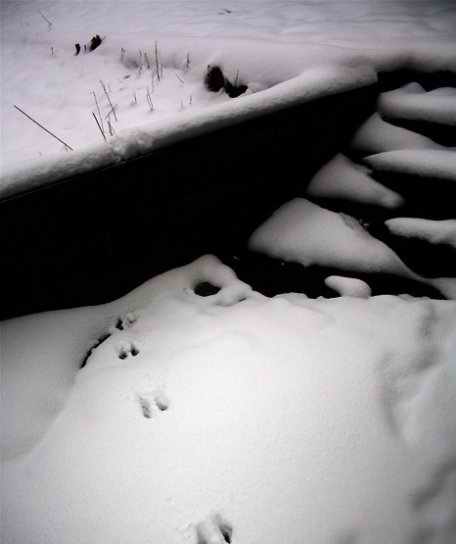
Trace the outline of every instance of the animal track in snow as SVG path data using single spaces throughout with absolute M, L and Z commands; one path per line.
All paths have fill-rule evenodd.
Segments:
M 116 350 L 117 351 L 117 355 L 119 359 L 124 360 L 130 356 L 136 357 L 140 352 L 140 351 L 136 345 L 132 342 L 126 342 L 119 345 Z
M 216 513 L 197 524 L 196 528 L 197 536 L 197 544 L 230 544 L 232 541 L 233 530 L 232 525 L 228 522 L 218 513 Z
M 154 413 L 167 411 L 170 405 L 168 398 L 162 391 L 158 390 L 150 393 L 146 393 L 138 394 L 137 397 L 144 418 L 149 419 L 153 417 Z
M 127 329 L 133 326 L 133 324 L 137 321 L 137 317 L 134 313 L 130 312 L 123 317 L 121 316 L 120 315 L 116 321 L 115 326 L 111 328 L 111 332 L 115 332 L 115 330 L 122 331 Z
M 87 351 L 80 364 L 80 369 L 86 366 L 87 362 L 93 351 L 114 334 L 119 331 L 123 331 L 131 327 L 137 320 L 136 314 L 129 312 L 123 317 L 119 317 L 114 325 L 109 328 L 108 332 L 103 333 L 93 344 Z M 128 356 L 129 353 L 134 356 L 139 355 L 139 351 L 132 343 L 130 348 L 119 347 L 118 354 L 119 358 L 124 359 Z

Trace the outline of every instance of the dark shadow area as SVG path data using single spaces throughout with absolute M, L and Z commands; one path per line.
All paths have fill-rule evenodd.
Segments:
M 256 290 L 267 296 L 273 296 L 285 293 L 302 293 L 311 298 L 340 296 L 324 284 L 325 278 L 331 275 L 336 275 L 360 279 L 364 281 L 371 287 L 372 295 L 398 295 L 406 293 L 416 296 L 426 296 L 436 299 L 444 299 L 439 291 L 431 286 L 412 280 L 388 274 L 362 273 L 348 271 L 344 272 L 335 268 L 319 266 L 311 266 L 305 267 L 299 263 L 285 262 L 252 252 L 244 252 L 235 259 L 223 258 L 224 262 L 233 268 L 240 278 L 251 285 Z
M 392 90 L 412 82 L 418 82 L 426 91 L 430 91 L 440 87 L 456 87 L 456 73 L 446 70 L 427 72 L 420 71 L 409 69 L 397 69 L 390 72 L 383 72 L 379 73 L 378 81 L 379 87 L 379 92 L 384 92 Z

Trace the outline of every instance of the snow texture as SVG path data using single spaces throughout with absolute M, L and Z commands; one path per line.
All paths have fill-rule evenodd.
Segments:
M 402 543 L 417 542 L 421 534 L 432 534 L 435 542 L 451 544 L 456 525 L 455 477 L 456 473 L 456 381 L 454 377 L 456 310 L 455 302 L 385 296 L 367 298 L 308 299 L 304 295 L 290 294 L 269 299 L 252 291 L 215 258 L 206 256 L 192 264 L 154 278 L 130 294 L 108 305 L 19 318 L 2 324 L 4 346 L 2 436 L 3 541 L 7 544 L 104 542 L 142 544 L 153 542 L 172 544 L 254 543 L 301 542 L 303 533 L 312 544 L 328 542 Z M 206 297 L 196 295 L 194 286 L 209 280 L 222 288 L 217 294 Z M 79 370 L 81 357 L 100 335 L 111 334 L 93 350 L 83 369 Z M 127 346 L 125 358 L 118 346 Z

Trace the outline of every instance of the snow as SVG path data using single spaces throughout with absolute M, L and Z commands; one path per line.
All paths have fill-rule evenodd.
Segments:
M 443 125 L 456 126 L 456 107 L 454 96 L 437 94 L 421 93 L 393 93 L 383 93 L 379 99 L 379 111 L 383 118 L 394 120 L 406 120 L 430 122 Z
M 252 250 L 265 253 L 276 258 L 300 263 L 307 267 L 313 264 L 360 272 L 386 272 L 415 278 L 416 277 L 390 248 L 372 236 L 353 218 L 345 214 L 337 213 L 317 205 L 303 198 L 296 198 L 281 207 L 253 233 L 249 241 L 249 246 Z
M 372 179 L 368 174 L 368 169 L 360 165 L 355 164 L 342 154 L 338 154 L 325 164 L 313 177 L 306 189 L 306 193 L 311 197 L 347 200 L 380 206 L 393 209 L 399 207 L 403 202 L 403 198 L 398 194 Z
M 325 285 L 335 291 L 341 296 L 347 296 L 361 298 L 369 298 L 371 295 L 371 290 L 368 284 L 362 280 L 335 275 L 330 275 L 325 280 Z
M 340 543 L 349 544 L 453 544 L 456 532 L 456 302 L 407 296 L 371 296 L 375 274 L 393 274 L 436 287 L 445 297 L 456 299 L 456 278 L 423 278 L 407 267 L 398 254 L 363 228 L 369 213 L 359 219 L 337 212 L 340 201 L 355 203 L 364 211 L 373 206 L 391 234 L 456 247 L 454 216 L 438 221 L 408 216 L 408 194 L 415 181 L 456 181 L 456 153 L 398 124 L 407 119 L 454 125 L 454 87 L 430 89 L 412 81 L 398 89 L 383 93 L 372 116 L 357 130 L 348 146 L 323 165 L 300 195 L 282 206 L 251 235 L 249 248 L 277 259 L 335 269 L 324 283 L 339 296 L 313 299 L 291 292 L 270 299 L 255 291 L 213 255 L 153 278 L 119 299 L 108 304 L 21 317 L 0 323 L 2 382 L 1 438 L 2 540 L 6 544 L 152 543 L 169 544 Z M 379 71 L 409 70 L 426 74 L 455 72 L 456 6 L 453 2 L 385 1 L 204 0 L 155 2 L 77 2 L 43 1 L 1 2 L 1 93 L 0 199 L 86 171 L 112 166 L 178 141 L 326 96 L 375 84 Z M 234 99 L 206 91 L 203 82 L 208 64 L 221 66 L 226 76 L 249 85 L 246 94 Z M 15 109 L 15 103 L 76 149 L 70 153 Z M 106 130 L 109 117 L 115 134 L 103 141 L 91 112 L 98 114 L 92 91 L 96 93 Z M 105 39 L 95 52 L 74 56 L 74 43 L 86 43 L 97 32 Z M 144 52 L 153 60 L 156 44 L 163 71 L 161 81 L 146 64 Z M 407 187 L 374 180 L 376 176 L 408 179 Z M 446 197 L 440 185 L 429 182 L 429 189 L 442 203 Z M 220 290 L 208 296 L 198 295 L 200 285 L 208 283 Z M 105 85 L 119 117 L 116 123 L 100 81 Z M 313 202 L 324 198 L 326 209 Z M 153 110 L 145 98 L 149 89 Z
M 352 1 L 315 3 L 264 0 L 232 1 L 229 8 L 222 2 L 195 1 L 171 0 L 164 6 L 157 2 L 69 3 L 60 0 L 32 2 L 2 2 L 2 87 L 1 108 L 3 127 L 0 161 L 3 165 L 0 186 L 3 196 L 65 177 L 63 170 L 70 173 L 113 164 L 118 160 L 117 152 L 104 145 L 92 113 L 98 114 L 93 96 L 95 92 L 106 125 L 111 108 L 99 82 L 104 81 L 118 115 L 118 121 L 112 121 L 113 137 L 104 126 L 111 148 L 126 148 L 125 140 L 136 141 L 157 142 L 165 130 L 168 143 L 177 140 L 188 121 L 180 117 L 200 118 L 200 130 L 210 130 L 214 125 L 223 126 L 226 109 L 215 108 L 224 102 L 234 123 L 243 115 L 232 102 L 243 102 L 247 96 L 231 101 L 224 93 L 213 95 L 205 90 L 202 84 L 207 65 L 219 64 L 232 81 L 238 73 L 240 80 L 249 86 L 249 93 L 260 94 L 278 84 L 297 78 L 302 82 L 295 90 L 295 100 L 310 100 L 318 94 L 331 94 L 375 82 L 377 69 L 390 70 L 397 68 L 417 68 L 428 72 L 456 69 L 450 43 L 455 40 L 456 11 L 452 5 L 431 6 L 421 2 L 377 3 Z M 105 39 L 95 51 L 74 56 L 74 43 L 86 44 L 96 32 Z M 16 110 L 15 104 L 76 150 L 72 153 Z M 156 43 L 164 75 L 160 82 L 144 61 L 144 51 L 153 62 Z M 263 106 L 267 112 L 270 96 L 266 94 L 253 106 L 259 115 Z M 320 69 L 328 73 L 320 75 L 320 85 L 315 95 L 315 76 Z M 153 112 L 145 99 L 149 87 L 153 104 Z M 143 151 L 151 149 L 143 143 L 139 147 Z M 212 113 L 203 113 L 208 106 Z
M 362 155 L 368 155 L 403 149 L 444 149 L 440 145 L 436 143 L 431 139 L 410 130 L 388 123 L 383 120 L 377 111 L 364 123 L 359 128 L 354 135 L 350 145 L 357 154 Z
M 427 279 L 413 272 L 399 257 L 394 251 L 381 241 L 371 235 L 355 218 L 343 213 L 337 213 L 317 205 L 304 198 L 295 198 L 282 206 L 251 235 L 248 246 L 252 250 L 288 262 L 296 262 L 306 266 L 316 265 L 349 272 L 390 274 L 419 281 L 435 287 L 448 298 L 456 298 L 456 280 L 452 278 Z
M 369 66 L 364 70 L 344 68 L 333 66 L 322 66 L 308 70 L 303 74 L 259 93 L 234 99 L 227 103 L 215 104 L 207 107 L 196 115 L 194 111 L 182 111 L 178 117 L 172 117 L 155 122 L 152 129 L 146 125 L 125 130 L 106 144 L 94 144 L 80 151 L 66 152 L 63 156 L 46 158 L 29 163 L 25 162 L 23 166 L 6 169 L 0 183 L 0 197 L 63 179 L 75 174 L 103 167 L 137 157 L 150 151 L 202 133 L 239 123 L 243 121 L 286 108 L 314 98 L 349 90 L 372 82 L 373 74 Z
M 452 219 L 444 220 L 434 220 L 418 218 L 396 217 L 384 222 L 392 234 L 409 238 L 416 238 L 424 240 L 432 244 L 440 244 L 452 246 L 456 249 L 456 220 Z
M 406 543 L 429 530 L 439 542 L 451 543 L 456 515 L 454 496 L 456 437 L 455 418 L 456 381 L 452 380 L 455 341 L 456 309 L 455 302 L 395 297 L 312 299 L 294 293 L 269 299 L 252 291 L 213 257 L 206 258 L 153 279 L 127 296 L 107 305 L 20 318 L 2 324 L 6 352 L 4 378 L 3 447 L 8 454 L 2 470 L 4 544 L 100 542 L 223 543 L 227 534 L 234 543 L 301 542 L 303 533 L 311 543 L 357 541 L 373 543 Z M 84 368 L 78 371 L 82 353 L 104 329 L 113 333 L 93 351 Z M 216 296 L 200 297 L 192 291 L 199 282 L 209 280 L 223 287 Z M 118 357 L 122 347 L 127 357 Z M 224 297 L 232 289 L 237 295 Z
M 364 158 L 363 161 L 376 172 L 385 172 L 403 174 L 420 178 L 425 178 L 436 179 L 449 182 L 450 185 L 456 181 L 456 153 L 451 150 L 419 150 L 411 149 L 409 150 L 396 150 L 372 155 Z M 413 183 L 413 177 L 410 182 Z

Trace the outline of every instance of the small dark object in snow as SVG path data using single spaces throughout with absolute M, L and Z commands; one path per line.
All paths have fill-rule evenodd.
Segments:
M 243 84 L 239 85 L 234 85 L 228 80 L 226 80 L 225 83 L 225 87 L 224 87 L 227 94 L 232 98 L 238 97 L 239 96 L 244 93 L 245 93 L 248 88 L 248 86 Z
M 80 53 L 81 47 L 79 43 L 76 43 L 75 45 L 76 51 L 75 55 L 78 55 Z
M 92 38 L 89 47 L 89 51 L 92 51 L 98 47 L 102 43 L 102 39 L 101 38 L 98 34 L 93 37 Z
M 222 70 L 217 66 L 210 66 L 209 64 L 205 78 L 205 84 L 208 90 L 213 92 L 217 92 L 224 87 L 225 79 Z
M 224 75 L 220 67 L 218 66 L 209 66 L 205 78 L 205 83 L 206 87 L 209 91 L 216 92 L 220 91 L 223 88 L 229 97 L 233 98 L 237 97 L 246 92 L 249 86 L 245 85 L 241 85 L 237 84 L 237 77 L 236 79 L 236 83 L 232 84 Z
M 85 43 L 84 45 L 84 53 L 88 52 L 87 51 L 87 47 Z

